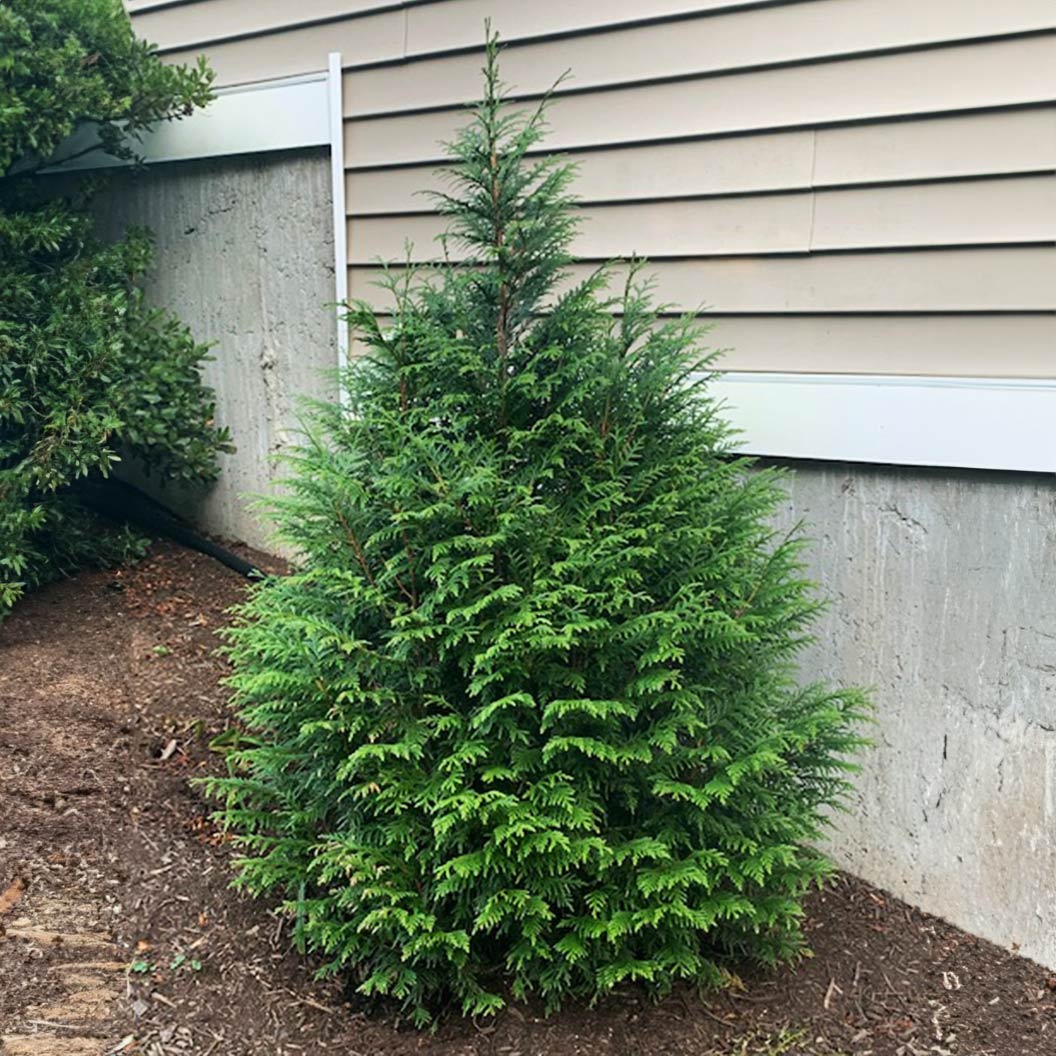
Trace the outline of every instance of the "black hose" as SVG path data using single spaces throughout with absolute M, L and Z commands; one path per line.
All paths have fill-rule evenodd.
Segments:
M 147 534 L 165 537 L 183 546 L 211 557 L 247 578 L 262 578 L 266 575 L 260 568 L 201 534 L 169 508 L 128 482 L 111 477 L 82 479 L 71 488 L 76 498 L 86 507 L 102 517 L 143 530 Z

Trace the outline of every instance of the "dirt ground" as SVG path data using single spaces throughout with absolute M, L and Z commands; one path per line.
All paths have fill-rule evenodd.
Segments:
M 847 876 L 809 902 L 809 933 L 815 955 L 795 970 L 745 977 L 745 988 L 702 999 L 685 992 L 655 1006 L 632 989 L 593 1009 L 574 1007 L 547 1021 L 533 1007 L 513 1007 L 493 1021 L 446 1021 L 435 1034 L 417 1035 L 385 1013 L 369 1015 L 347 1001 L 339 984 L 313 982 L 313 963 L 289 949 L 288 923 L 269 906 L 228 888 L 230 850 L 208 820 L 208 806 L 187 781 L 217 765 L 206 743 L 229 724 L 214 633 L 245 582 L 207 559 L 161 543 L 134 569 L 84 575 L 27 597 L 0 630 L 0 1047 L 7 1056 L 98 1056 L 116 1054 L 231 1056 L 336 1053 L 352 1056 L 592 1056 L 596 1054 L 696 1056 L 1051 1056 L 1056 1053 L 1056 979 L 1032 963 L 987 944 Z

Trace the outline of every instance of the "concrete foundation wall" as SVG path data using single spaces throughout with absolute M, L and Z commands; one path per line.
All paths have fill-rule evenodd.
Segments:
M 828 850 L 842 867 L 968 930 L 1056 969 L 1056 481 L 1032 476 L 810 464 L 796 467 L 783 520 L 806 519 L 811 538 L 810 570 L 832 605 L 817 627 L 818 642 L 803 659 L 807 676 L 872 687 L 876 707 L 875 748 L 864 756 L 853 813 L 838 818 Z
M 828 850 L 841 866 L 969 930 L 1056 968 L 1056 482 L 1046 477 L 821 464 L 796 465 L 782 522 L 805 519 L 816 543 L 809 554 L 811 573 L 832 602 L 803 661 L 806 676 L 872 688 L 876 705 L 875 747 L 864 756 L 853 812 L 837 818 Z M 247 507 L 246 496 L 269 489 L 276 472 L 268 460 L 294 432 L 297 395 L 334 395 L 320 372 L 337 364 L 334 315 L 329 170 L 325 152 L 301 153 L 159 166 L 119 177 L 99 208 L 112 234 L 128 223 L 147 223 L 157 233 L 158 267 L 149 287 L 156 302 L 175 310 L 201 340 L 216 342 L 207 378 L 217 391 L 220 420 L 231 428 L 239 453 L 226 458 L 222 480 L 197 510 L 186 510 L 212 531 L 268 547 L 267 529 Z
M 268 549 L 269 529 L 247 505 L 252 496 L 269 490 L 276 475 L 282 475 L 271 459 L 296 430 L 297 401 L 300 396 L 334 396 L 334 383 L 322 373 L 338 365 L 337 330 L 333 308 L 334 276 L 329 156 L 326 151 L 313 150 L 152 166 L 140 173 L 119 173 L 97 204 L 104 232 L 116 236 L 129 224 L 146 224 L 156 233 L 156 268 L 147 285 L 151 300 L 174 311 L 200 340 L 214 345 L 205 376 L 217 393 L 218 421 L 229 427 L 238 452 L 224 457 L 222 478 L 206 497 L 161 496 L 210 531 Z

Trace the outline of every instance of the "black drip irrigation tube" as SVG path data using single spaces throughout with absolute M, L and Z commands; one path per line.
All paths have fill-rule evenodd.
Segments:
M 128 482 L 110 477 L 77 481 L 72 490 L 75 496 L 87 509 L 109 520 L 141 529 L 147 534 L 167 538 L 185 547 L 207 555 L 247 578 L 262 579 L 266 574 L 257 566 L 201 534 L 169 508 Z

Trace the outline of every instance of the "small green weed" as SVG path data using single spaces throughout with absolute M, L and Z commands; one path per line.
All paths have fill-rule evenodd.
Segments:
M 195 972 L 200 972 L 203 966 L 201 961 L 197 959 L 188 959 L 185 954 L 180 953 L 175 955 L 169 965 L 170 970 L 176 971 L 182 968 L 186 968 Z

